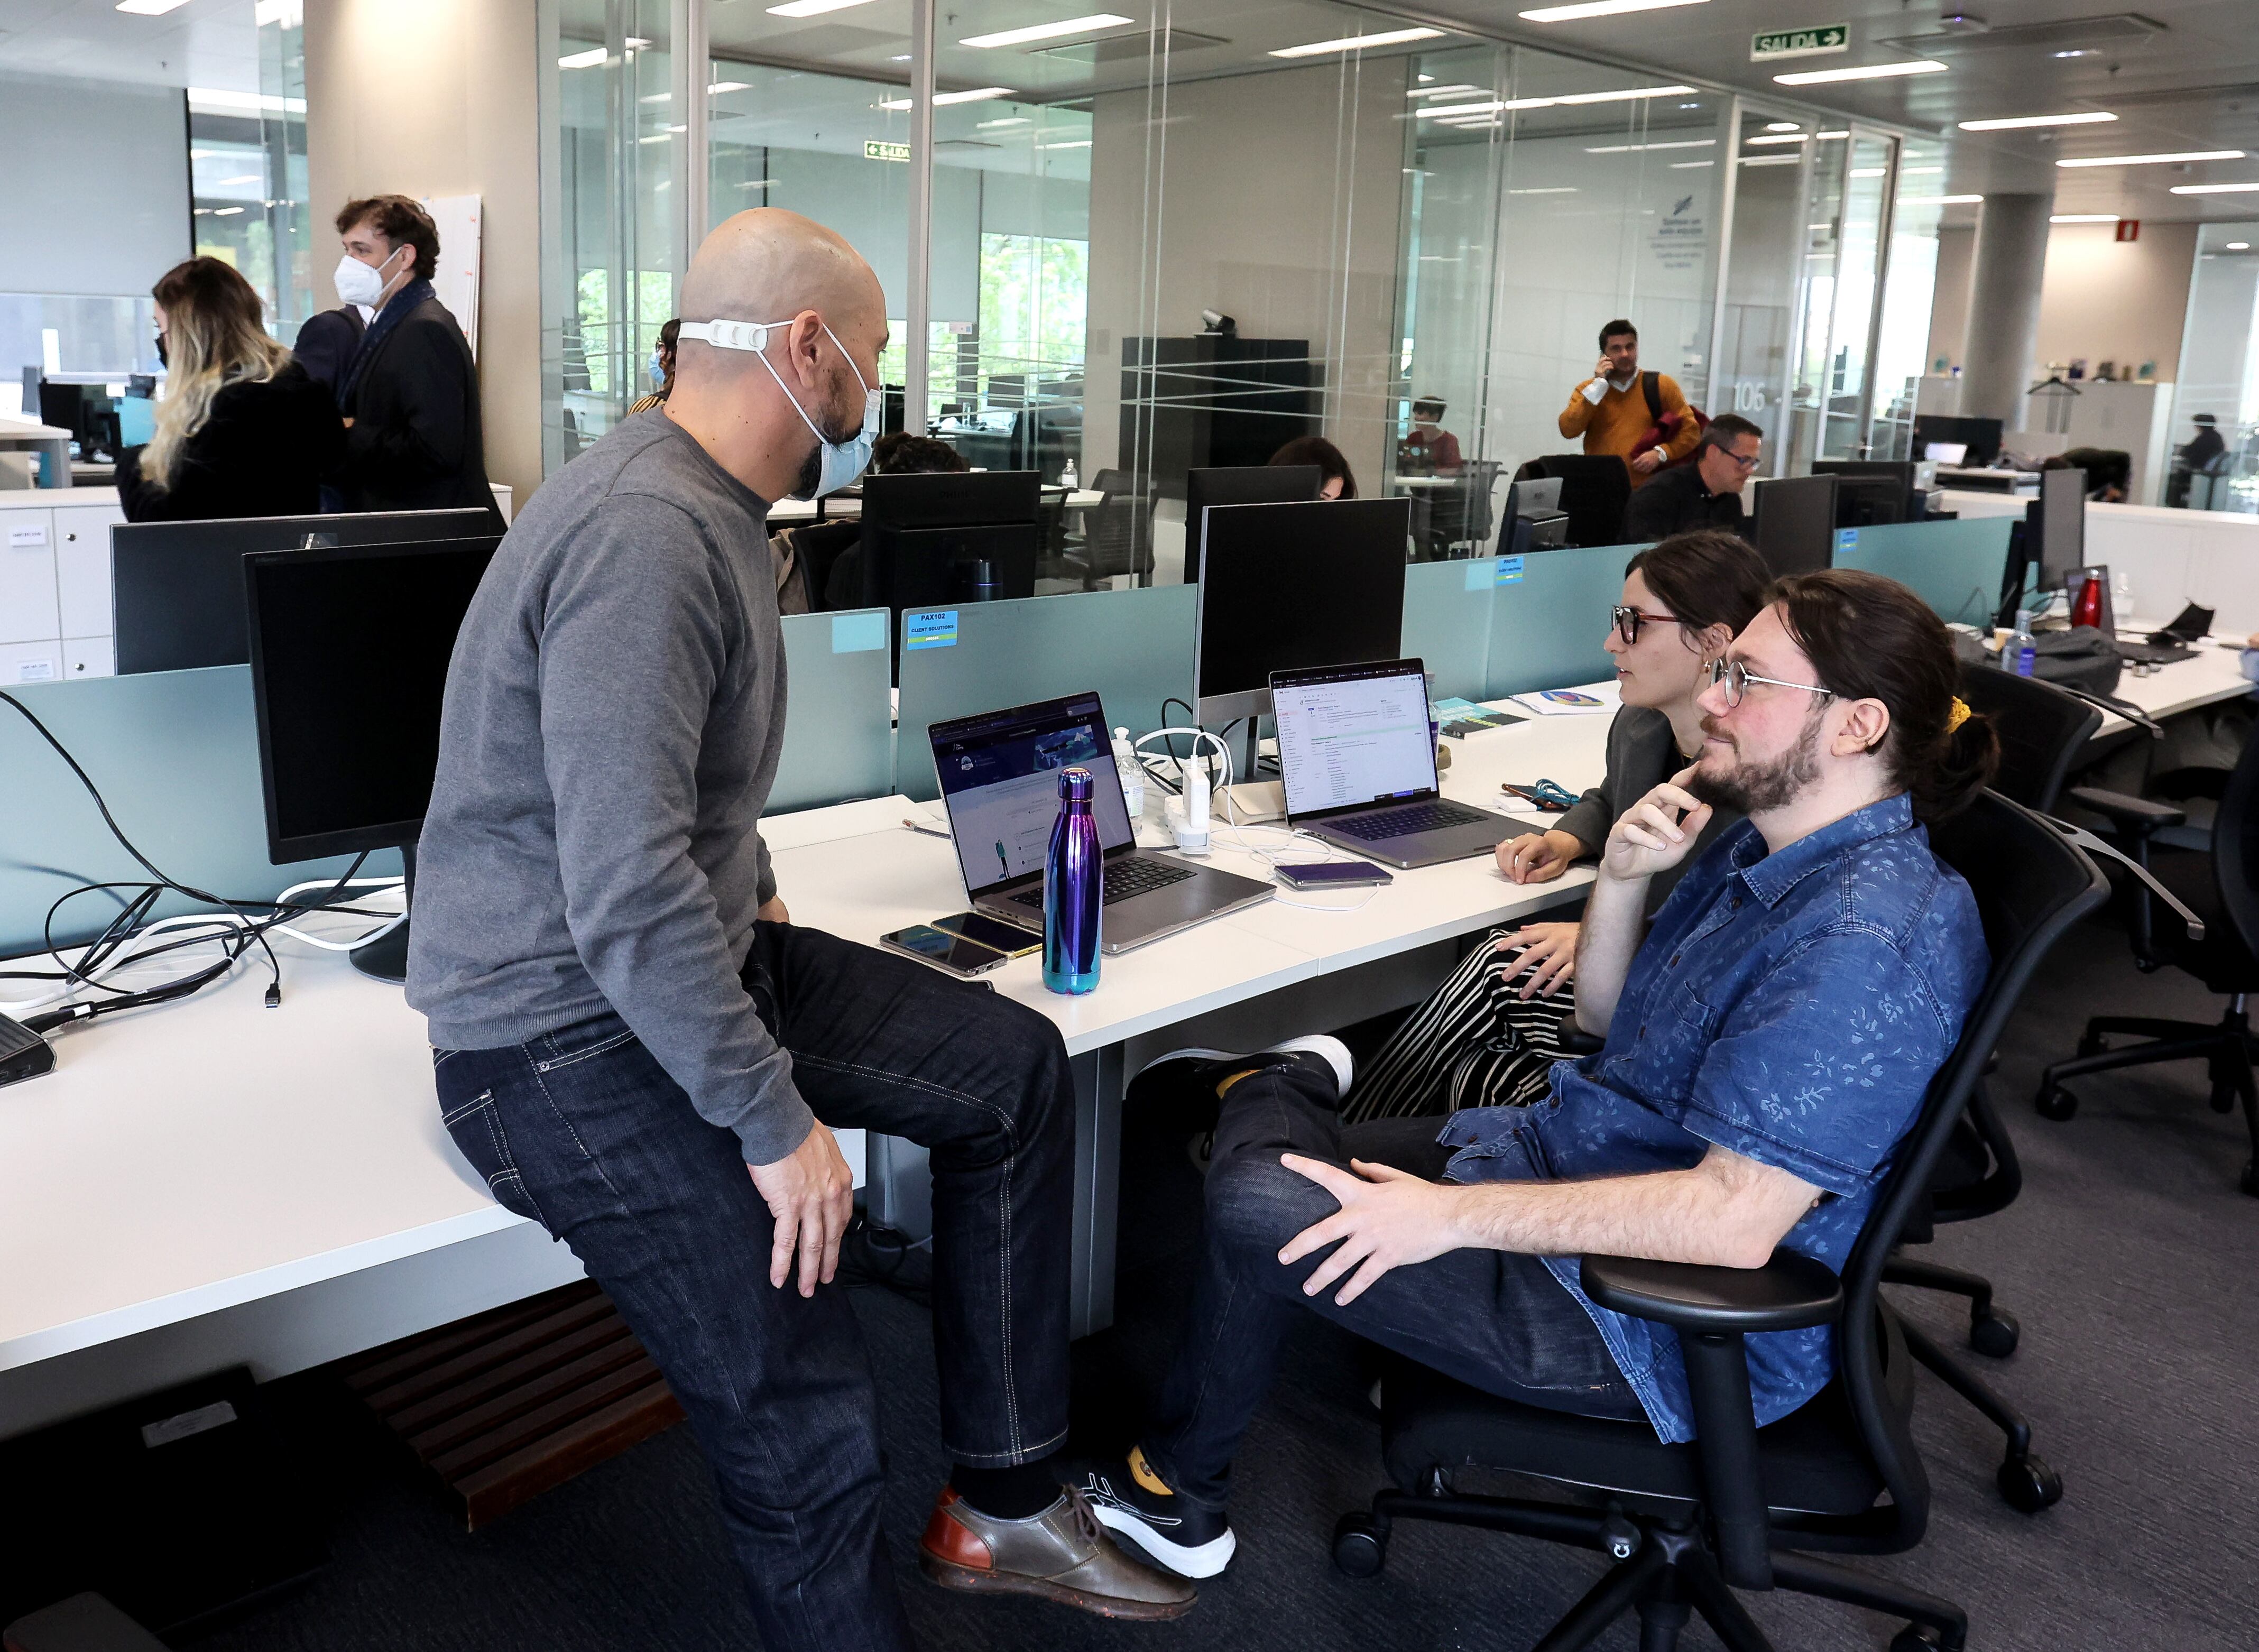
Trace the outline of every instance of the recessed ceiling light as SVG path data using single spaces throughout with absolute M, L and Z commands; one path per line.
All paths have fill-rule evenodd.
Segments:
M 1807 85 L 1929 74 L 1947 71 L 1949 65 L 1932 60 L 1916 60 L 1892 63 L 1778 75 L 1773 77 L 1776 83 L 1789 85 Z
M 1274 57 L 1291 58 L 1351 52 L 1442 37 L 1443 31 L 1422 27 L 1395 30 L 1308 43 L 1272 51 L 1268 54 Z
M 2170 192 L 2177 195 L 2201 195 L 2259 192 L 2259 182 L 2177 186 L 2170 189 Z
M 1689 162 L 1671 163 L 1671 169 L 1690 169 L 1713 167 L 1715 163 L 1712 160 Z
M 1441 118 L 1457 116 L 1487 115 L 1507 109 L 1509 105 L 1499 100 L 1483 103 L 1434 105 L 1424 106 L 1416 112 L 1421 118 Z
M 1960 130 L 1973 132 L 2010 130 L 2115 122 L 2119 117 L 2114 113 L 2097 110 L 2083 112 L 1963 121 L 1958 124 Z
M 1578 105 L 1621 101 L 1629 101 L 1688 93 L 1697 89 L 1690 86 L 1673 84 L 1559 96 L 1555 101 L 1564 105 Z
M 601 66 L 606 59 L 606 49 L 602 46 L 561 56 L 558 60 L 558 67 L 563 70 Z
M 958 45 L 976 48 L 995 48 L 1090 32 L 1132 23 L 1134 19 L 1117 14 L 1101 12 L 1086 16 L 959 39 Z
M 1765 132 L 1794 132 L 1799 130 L 1799 123 L 1790 121 L 1768 122 L 1764 128 Z
M 2239 150 L 2206 151 L 2063 159 L 2055 164 L 2063 168 L 2182 163 L 2242 159 L 2246 153 Z
M 1552 195 L 1578 192 L 1574 187 L 1552 187 L 1516 189 L 1510 189 L 1506 192 L 1510 196 L 1529 196 Z
M 1863 179 L 1886 176 L 1887 167 L 1855 167 L 1850 169 L 1848 175 L 1854 179 Z
M 1519 12 L 1521 20 L 1543 23 L 1568 21 L 1617 15 L 1695 4 L 1705 4 L 1707 0 L 1578 0 L 1578 3 L 1547 7 Z
M 1808 141 L 1808 134 L 1798 132 L 1751 135 L 1744 139 L 1744 144 L 1749 146 L 1798 144 Z
M 1407 98 L 1437 97 L 1477 93 L 1480 89 L 1470 83 L 1455 83 L 1441 86 L 1420 86 L 1407 92 Z
M 2062 214 L 2051 216 L 2049 222 L 2053 224 L 2114 224 L 2120 221 L 2120 215 L 2113 213 L 2086 213 L 2083 214 Z
M 2237 241 L 2225 244 L 2225 250 L 2236 252 L 2249 250 L 2251 244 L 2248 242 Z
M 2050 53 L 2051 57 L 2057 60 L 2074 59 L 2101 54 L 2099 48 L 2070 48 L 2055 51 Z
M 1901 176 L 1941 175 L 1945 168 L 1942 167 L 1913 167 L 1901 168 Z
M 232 216 L 242 214 L 246 210 L 241 206 L 232 206 L 213 210 L 213 216 Z
M 787 0 L 787 4 L 773 5 L 767 8 L 770 14 L 795 18 L 810 17 L 866 4 L 868 0 Z
M 1012 89 L 998 86 L 974 89 L 937 94 L 931 100 L 937 107 L 1014 96 Z M 877 107 L 889 110 L 906 110 L 913 108 L 913 100 L 906 98 L 882 101 Z
M 1816 135 L 1818 139 L 1824 141 L 1847 139 L 1850 135 L 1847 128 L 1840 130 L 1825 130 L 1819 132 Z
M 186 4 L 188 0 L 120 0 L 114 9 L 119 11 L 135 15 L 155 16 L 163 15 Z

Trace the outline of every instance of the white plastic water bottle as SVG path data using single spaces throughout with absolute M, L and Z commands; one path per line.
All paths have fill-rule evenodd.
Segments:
M 1080 490 L 1080 485 L 1077 467 L 1073 459 L 1070 457 L 1065 460 L 1061 475 L 1061 484 L 1071 492 Z
M 1115 728 L 1112 744 L 1115 765 L 1121 780 L 1125 803 L 1133 829 L 1143 815 L 1144 801 L 1144 769 L 1130 739 L 1130 732 L 1126 725 Z

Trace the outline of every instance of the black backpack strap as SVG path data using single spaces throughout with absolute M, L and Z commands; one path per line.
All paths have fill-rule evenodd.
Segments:
M 1659 423 L 1663 416 L 1663 408 L 1659 393 L 1659 373 L 1653 371 L 1643 371 L 1641 375 L 1642 385 L 1651 423 Z

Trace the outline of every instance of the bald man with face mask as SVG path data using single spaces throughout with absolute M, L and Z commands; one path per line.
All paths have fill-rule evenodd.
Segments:
M 929 1148 L 934 1176 L 934 1312 L 943 1442 L 954 1463 L 919 1546 L 928 1576 L 963 1590 L 1031 1594 L 1115 1617 L 1172 1618 L 1190 1609 L 1193 1589 L 1118 1550 L 1050 1464 L 1065 1435 L 1073 1096 L 1065 1050 L 1051 1022 L 1007 998 L 791 922 L 758 828 L 785 730 L 786 677 L 766 523 L 769 500 L 830 492 L 860 474 L 875 431 L 887 310 L 877 278 L 845 240 L 795 213 L 766 209 L 738 214 L 706 239 L 685 278 L 675 388 L 666 406 L 630 417 L 543 485 L 505 538 L 464 621 L 447 686 L 438 775 L 419 849 L 408 997 L 428 1018 L 443 1122 L 496 1200 L 566 1242 L 618 1306 L 691 1417 L 766 1643 L 773 1651 L 909 1647 L 880 1523 L 883 1483 L 868 1359 L 835 1271 L 852 1182 L 832 1132 L 848 1127 L 907 1137 Z

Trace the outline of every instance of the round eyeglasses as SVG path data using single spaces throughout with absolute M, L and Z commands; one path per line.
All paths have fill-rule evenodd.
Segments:
M 1631 607 L 1618 605 L 1611 609 L 1613 624 L 1627 646 L 1636 644 L 1643 623 L 1674 624 L 1678 623 L 1675 616 L 1647 613 Z
M 1725 701 L 1729 709 L 1740 704 L 1749 685 L 1754 684 L 1794 688 L 1832 700 L 1835 692 L 1823 687 L 1793 682 L 1765 677 L 1749 671 L 1741 659 L 1717 659 L 1707 663 L 1707 671 L 1711 686 L 1722 686 Z

